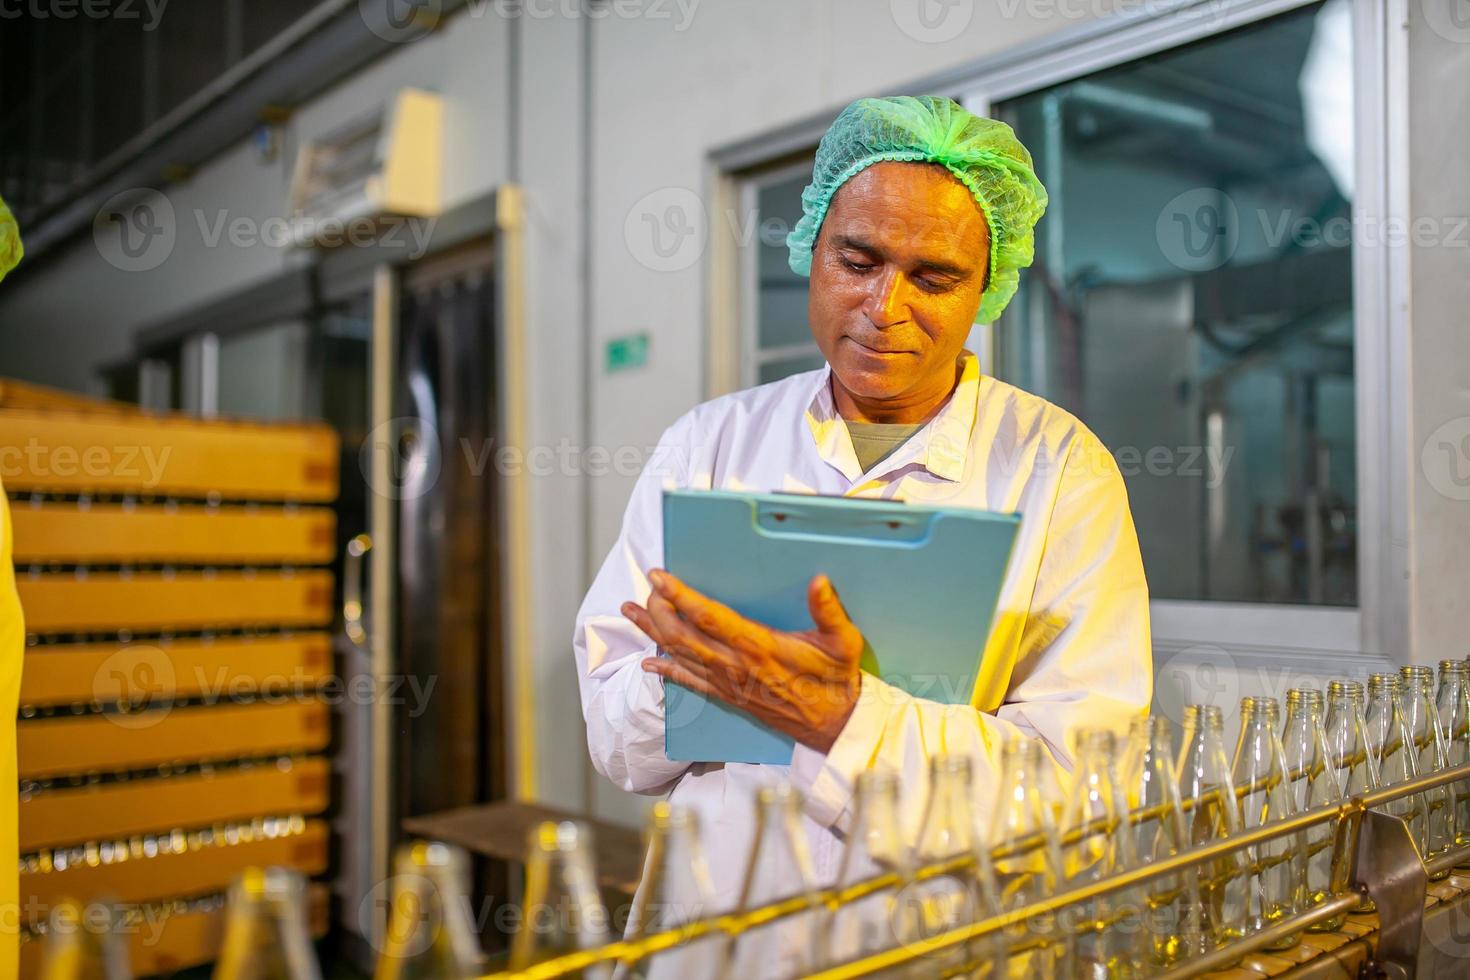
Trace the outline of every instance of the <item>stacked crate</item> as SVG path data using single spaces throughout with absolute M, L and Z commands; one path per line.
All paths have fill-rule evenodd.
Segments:
M 234 876 L 251 865 L 287 865 L 316 876 L 326 870 L 331 708 L 324 685 L 332 678 L 333 559 L 339 446 L 330 428 L 314 425 L 274 425 L 147 414 L 123 406 L 0 381 L 0 472 L 12 511 L 17 582 L 27 633 L 17 730 L 20 802 L 22 977 L 36 974 L 46 914 L 59 898 L 109 899 L 123 906 L 134 971 L 144 976 L 213 960 L 220 941 L 222 891 Z M 326 889 L 313 886 L 313 922 L 324 928 Z

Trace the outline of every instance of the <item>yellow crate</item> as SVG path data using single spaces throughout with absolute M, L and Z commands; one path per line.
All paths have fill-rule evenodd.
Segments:
M 80 703 L 116 704 L 192 698 L 202 695 L 278 690 L 286 686 L 316 687 L 334 675 L 331 636 L 323 632 L 306 632 L 254 637 L 221 637 L 209 642 L 196 639 L 132 643 L 58 644 L 28 648 L 23 666 L 19 704 L 23 707 L 47 707 Z
M 307 821 L 300 834 L 205 846 L 181 853 L 163 853 L 98 864 L 75 863 L 62 870 L 23 872 L 19 882 L 24 910 L 49 909 L 66 896 L 83 902 L 105 899 L 126 903 L 141 903 L 182 896 L 194 896 L 224 890 L 237 874 L 250 867 L 289 866 L 310 877 L 325 872 L 327 865 L 329 828 L 322 820 Z
M 135 770 L 163 766 L 324 750 L 330 739 L 330 713 L 327 704 L 313 702 L 281 704 L 258 703 L 151 708 L 135 714 L 68 717 L 22 720 L 17 727 L 18 772 L 21 779 L 48 779 L 60 776 Z
M 179 828 L 201 827 L 271 815 L 316 814 L 328 807 L 329 769 L 325 758 L 296 759 L 286 770 L 267 762 L 250 768 L 41 791 L 19 803 L 19 846 L 21 853 L 100 839 L 115 839 Z
M 82 510 L 76 503 L 49 501 L 34 506 L 21 501 L 12 507 L 15 562 L 22 563 L 110 564 L 291 565 L 328 564 L 334 554 L 335 517 L 331 509 L 314 507 L 291 510 L 276 507 L 134 506 L 96 503 Z
M 338 490 L 338 439 L 326 425 L 277 425 L 116 412 L 81 412 L 62 410 L 16 409 L 0 411 L 0 479 L 10 492 L 137 494 L 201 498 L 217 495 L 222 499 L 326 502 L 335 498 Z
M 304 627 L 325 626 L 332 621 L 332 576 L 325 570 L 293 572 L 190 572 L 90 573 L 80 578 L 69 572 L 17 576 L 17 586 L 28 632 L 43 633 L 179 630 L 264 626 Z

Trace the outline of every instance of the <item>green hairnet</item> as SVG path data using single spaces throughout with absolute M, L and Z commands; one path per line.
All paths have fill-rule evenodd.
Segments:
M 986 219 L 990 236 L 989 271 L 976 322 L 993 322 L 1018 289 L 1019 269 L 1029 266 L 1033 258 L 1034 226 L 1047 206 L 1047 193 L 1033 171 L 1031 156 L 1005 123 L 974 115 L 947 97 L 899 97 L 858 99 L 843 110 L 821 140 L 814 163 L 812 181 L 802 192 L 803 215 L 787 238 L 790 268 L 799 275 L 810 276 L 813 247 L 834 194 L 846 181 L 870 165 L 885 161 L 933 162 L 944 166 L 970 190 Z
M 23 252 L 17 224 L 14 218 L 3 199 L 0 199 L 0 280 L 20 262 Z

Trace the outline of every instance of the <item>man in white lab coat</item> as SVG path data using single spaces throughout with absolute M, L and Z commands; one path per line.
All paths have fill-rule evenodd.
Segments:
M 754 791 L 787 779 L 803 794 L 805 832 L 818 884 L 832 881 L 850 822 L 856 776 L 868 767 L 887 766 L 901 774 L 904 830 L 914 833 L 922 811 L 928 760 L 938 753 L 966 753 L 975 765 L 976 812 L 983 825 L 995 799 L 1001 743 L 1019 735 L 1043 740 L 1060 775 L 1069 765 L 1067 733 L 1082 724 L 1121 730 L 1150 703 L 1152 683 L 1147 588 L 1123 481 L 1107 450 L 1075 417 L 1040 398 L 983 375 L 964 344 L 974 322 L 994 320 L 1016 289 L 1019 270 L 1031 262 L 1032 230 L 1047 202 L 1027 152 L 1002 123 L 974 116 L 946 98 L 863 99 L 846 108 L 824 138 L 803 200 L 804 216 L 789 238 L 792 269 L 810 276 L 809 324 L 827 366 L 698 405 L 672 424 L 632 493 L 621 532 L 578 613 L 574 640 L 589 747 L 595 769 L 626 791 L 663 795 L 698 812 L 719 910 L 736 903 L 752 835 Z M 969 704 L 952 705 L 912 696 L 858 669 L 864 640 L 826 578 L 813 579 L 807 596 L 814 629 L 789 634 L 746 619 L 662 572 L 661 490 L 673 487 L 815 492 L 1021 513 L 1023 519 L 989 638 L 975 638 L 980 673 Z M 663 684 L 667 679 L 743 708 L 797 743 L 790 767 L 669 761 L 664 752 Z M 798 932 L 766 939 L 769 976 L 799 969 L 811 954 Z

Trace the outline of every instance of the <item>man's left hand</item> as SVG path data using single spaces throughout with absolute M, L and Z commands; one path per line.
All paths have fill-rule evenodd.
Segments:
M 773 728 L 820 752 L 828 751 L 850 716 L 858 697 L 863 636 L 848 617 L 826 575 L 815 576 L 808 585 L 808 605 L 816 629 L 797 632 L 778 631 L 750 619 L 688 587 L 666 571 L 655 569 L 648 574 L 652 588 L 646 608 L 630 601 L 623 604 L 620 611 L 670 656 L 644 658 L 642 668 L 710 697 L 737 706 Z

